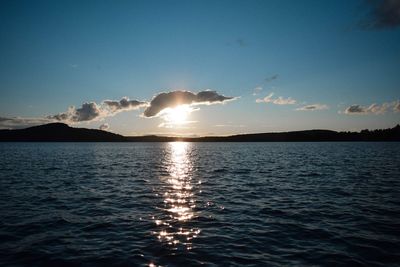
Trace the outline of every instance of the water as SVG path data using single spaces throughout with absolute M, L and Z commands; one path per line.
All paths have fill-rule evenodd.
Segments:
M 400 266 L 400 143 L 175 143 L 0 143 L 0 266 L 189 266 L 193 265 L 220 266 L 345 265 Z

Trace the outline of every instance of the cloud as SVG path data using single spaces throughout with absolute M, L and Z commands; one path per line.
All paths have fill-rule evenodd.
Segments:
M 17 129 L 30 127 L 53 122 L 55 121 L 50 119 L 44 118 L 31 118 L 13 117 L 9 118 L 5 117 L 0 117 L 0 129 Z
M 153 98 L 150 103 L 144 111 L 143 114 L 144 117 L 154 117 L 160 114 L 160 112 L 167 108 L 172 108 L 176 107 L 180 105 L 207 105 L 217 103 L 222 103 L 230 100 L 234 100 L 234 97 L 228 97 L 218 94 L 216 91 L 206 90 L 198 93 L 193 93 L 189 91 L 176 91 L 166 92 L 160 93 Z
M 273 103 L 279 105 L 289 105 L 297 103 L 295 102 L 297 101 L 293 99 L 289 97 L 290 98 L 286 98 L 286 99 L 280 96 L 280 97 L 276 98 L 278 99 L 273 100 Z
M 367 111 L 373 114 L 383 114 L 387 112 L 393 105 L 394 107 L 394 103 L 384 103 L 381 105 L 376 104 L 374 103 L 368 107 Z
M 263 80 L 266 82 L 270 82 L 277 79 L 279 76 L 280 75 L 276 74 L 275 75 L 268 77 Z
M 374 103 L 367 107 L 356 104 L 354 104 L 348 107 L 342 112 L 340 113 L 355 115 L 376 114 L 374 115 L 382 114 L 386 113 L 386 112 L 391 110 L 394 112 L 399 112 L 400 108 L 400 102 L 398 99 L 397 101 L 391 102 L 386 102 L 380 105 Z
M 263 89 L 263 87 L 262 86 L 277 79 L 279 76 L 280 75 L 276 74 L 265 78 L 263 82 L 259 85 L 256 86 L 253 90 L 253 96 L 258 95 Z
M 218 94 L 216 91 L 206 90 L 197 93 L 193 93 L 189 91 L 176 91 L 161 93 L 155 96 L 150 103 L 134 100 L 124 97 L 120 100 L 105 100 L 98 104 L 94 102 L 86 102 L 77 108 L 74 106 L 69 107 L 67 111 L 53 115 L 49 115 L 42 118 L 19 118 L 21 117 L 10 118 L 0 117 L 0 128 L 7 129 L 24 128 L 32 126 L 54 122 L 62 122 L 70 124 L 82 122 L 87 122 L 100 120 L 106 117 L 112 116 L 120 112 L 138 109 L 145 106 L 147 107 L 143 114 L 146 117 L 163 116 L 160 112 L 168 108 L 173 108 L 180 105 L 188 105 L 188 113 L 197 110 L 193 105 L 205 105 L 223 103 L 227 101 L 237 99 L 233 97 L 228 97 Z M 108 129 L 105 123 L 100 126 L 104 129 Z M 193 122 L 184 122 L 188 124 Z
M 110 127 L 108 123 L 105 123 L 99 126 L 100 131 L 101 130 L 106 131 L 110 129 Z
M 103 116 L 106 113 L 94 102 L 86 102 L 88 103 L 83 103 L 81 107 L 80 108 L 76 108 L 72 106 L 66 111 L 68 112 L 61 113 L 54 115 L 47 116 L 48 119 L 52 119 L 54 120 L 74 123 L 75 122 L 91 121 Z
M 111 113 L 113 113 L 128 110 L 132 110 L 137 109 L 146 105 L 148 103 L 135 100 L 129 100 L 129 98 L 125 97 L 122 98 L 122 99 L 118 101 L 112 100 L 107 100 L 103 101 L 103 104 L 109 108 Z
M 356 105 L 352 105 L 346 108 L 344 112 L 346 114 L 359 114 L 366 113 L 367 110 L 368 109 L 362 106 L 358 105 L 354 104 Z
M 120 101 L 112 100 L 104 100 L 100 105 L 93 102 L 89 102 L 83 103 L 81 107 L 79 108 L 72 106 L 65 112 L 54 115 L 47 116 L 47 120 L 48 119 L 70 123 L 76 123 L 81 122 L 98 120 L 107 117 L 112 116 L 119 112 L 132 110 L 137 109 L 148 104 L 145 102 L 134 100 L 130 100 L 126 97 L 123 97 Z
M 400 112 L 400 100 L 397 100 L 394 105 L 393 107 L 393 111 L 397 113 L 398 112 Z
M 311 105 L 306 105 L 298 108 L 295 110 L 302 111 L 310 111 L 321 110 L 325 110 L 329 109 L 329 106 L 328 106 L 324 104 L 309 104 Z
M 256 103 L 272 103 L 278 105 L 287 105 L 296 104 L 296 100 L 291 98 L 292 97 L 284 98 L 280 96 L 277 98 L 272 98 L 274 94 L 275 93 L 270 93 L 270 94 L 265 97 L 266 98 L 260 99 L 256 99 Z
M 254 96 L 259 94 L 263 89 L 263 87 L 259 86 L 255 87 L 253 90 L 253 94 Z
M 369 9 L 369 12 L 367 18 L 360 22 L 360 26 L 364 29 L 373 29 L 377 30 L 381 29 L 398 27 L 400 24 L 400 0 L 367 0 L 366 3 Z

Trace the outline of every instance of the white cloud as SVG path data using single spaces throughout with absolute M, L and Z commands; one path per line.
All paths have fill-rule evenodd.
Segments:
M 398 112 L 400 111 L 400 102 L 398 99 L 397 101 L 391 102 L 386 102 L 379 105 L 375 103 L 374 103 L 367 107 L 362 105 L 354 104 L 348 107 L 342 112 L 340 113 L 355 115 L 360 115 L 373 114 L 377 115 L 380 114 L 384 114 L 389 111 Z
M 397 100 L 394 105 L 393 110 L 393 111 L 397 113 L 398 112 L 400 112 L 400 100 Z
M 253 94 L 254 96 L 259 94 L 263 89 L 263 87 L 259 86 L 255 87 L 253 90 Z
M 278 105 L 289 105 L 296 104 L 296 100 L 291 98 L 292 97 L 284 98 L 281 96 L 280 96 L 277 98 L 273 98 L 274 93 L 271 93 L 262 99 L 256 99 L 256 103 L 272 103 Z

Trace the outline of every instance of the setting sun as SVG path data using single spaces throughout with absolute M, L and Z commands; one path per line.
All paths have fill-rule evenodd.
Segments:
M 181 105 L 173 108 L 169 108 L 164 110 L 164 115 L 163 117 L 168 123 L 176 125 L 180 125 L 186 123 L 187 121 L 188 116 L 192 109 L 188 106 L 184 105 Z

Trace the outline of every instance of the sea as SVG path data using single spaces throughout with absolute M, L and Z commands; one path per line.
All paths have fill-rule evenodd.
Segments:
M 0 143 L 0 266 L 400 266 L 400 143 L 392 142 L 254 143 L 211 143 L 162 142 L 158 143 Z

